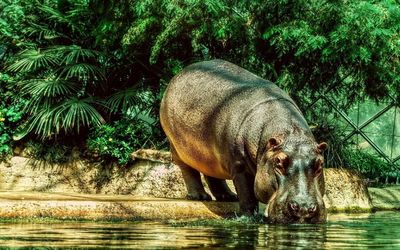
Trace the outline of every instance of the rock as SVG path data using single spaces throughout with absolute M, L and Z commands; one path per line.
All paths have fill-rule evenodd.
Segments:
M 38 218 L 42 217 L 58 219 L 71 219 L 108 220 L 140 220 L 144 219 L 149 220 L 194 219 L 192 218 L 213 219 L 235 216 L 235 214 L 238 210 L 238 204 L 225 202 L 201 202 L 153 198 L 135 198 L 130 196 L 102 195 L 87 195 L 62 193 L 52 194 L 29 192 L 0 192 L 0 218 Z
M 23 150 L 21 147 L 18 146 L 14 148 L 13 152 L 14 156 L 18 156 L 21 155 L 21 154 Z
M 131 154 L 131 158 L 134 160 L 141 159 L 153 161 L 158 162 L 167 163 L 171 163 L 172 160 L 171 153 L 167 151 L 161 151 L 150 149 L 139 149 Z
M 387 186 L 389 187 L 377 188 L 369 188 L 369 191 L 372 197 L 373 197 L 372 201 L 374 209 L 379 210 L 400 210 L 400 186 Z
M 0 191 L 24 191 L 47 192 L 55 192 L 89 194 L 130 195 L 134 197 L 146 197 L 182 199 L 186 197 L 186 188 L 179 167 L 171 163 L 163 163 L 157 158 L 148 157 L 148 160 L 140 160 L 128 168 L 117 166 L 102 166 L 80 160 L 64 165 L 48 165 L 42 162 L 22 157 L 13 157 L 9 163 L 9 168 L 5 163 L 0 164 Z M 346 169 L 329 169 L 325 169 L 326 194 L 324 198 L 328 211 L 368 211 L 372 209 L 372 204 L 366 186 L 358 175 Z M 164 161 L 168 162 L 168 154 L 155 154 Z M 234 191 L 233 183 L 229 181 L 230 188 Z M 149 155 L 140 153 L 139 155 Z
M 342 211 L 351 212 L 371 211 L 373 207 L 369 193 L 365 183 L 359 175 L 354 172 L 347 169 L 337 168 L 326 168 L 325 171 L 325 177 L 326 193 L 324 197 L 325 204 L 329 212 L 337 211 L 336 212 Z

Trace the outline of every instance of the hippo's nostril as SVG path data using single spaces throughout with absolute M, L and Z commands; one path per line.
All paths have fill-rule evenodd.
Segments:
M 313 204 L 309 206 L 308 211 L 309 214 L 313 214 L 316 213 L 317 209 L 317 206 L 314 204 Z
M 296 213 L 299 212 L 300 208 L 299 204 L 295 202 L 291 202 L 290 204 L 289 202 L 289 208 L 292 212 Z

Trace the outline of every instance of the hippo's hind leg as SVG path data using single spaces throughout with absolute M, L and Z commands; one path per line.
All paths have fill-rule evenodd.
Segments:
M 199 172 L 196 170 L 186 165 L 178 164 L 181 170 L 186 186 L 188 194 L 187 195 L 187 199 L 192 200 L 212 200 L 211 196 L 204 190 L 204 187 L 201 181 L 201 177 Z
M 237 195 L 230 190 L 225 180 L 220 179 L 208 176 L 205 176 L 205 179 L 212 193 L 218 202 L 219 201 L 238 201 Z
M 201 179 L 200 172 L 192 168 L 186 164 L 180 159 L 175 150 L 172 144 L 171 145 L 171 150 L 172 158 L 173 162 L 179 166 L 181 170 L 184 179 L 188 194 L 187 195 L 187 199 L 192 200 L 212 200 L 211 196 L 204 190 L 204 187 L 201 181 Z

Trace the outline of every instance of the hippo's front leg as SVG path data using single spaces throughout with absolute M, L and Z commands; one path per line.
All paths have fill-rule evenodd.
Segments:
M 240 212 L 245 215 L 249 215 L 252 216 L 258 213 L 258 201 L 256 198 L 254 191 L 254 186 L 255 176 L 247 171 L 244 164 L 239 162 L 235 164 L 232 174 L 235 188 L 238 195 L 240 208 Z

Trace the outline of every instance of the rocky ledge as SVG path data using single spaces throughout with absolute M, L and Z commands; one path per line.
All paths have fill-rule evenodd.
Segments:
M 138 161 L 134 165 L 123 168 L 116 166 L 103 166 L 78 160 L 66 165 L 49 165 L 45 163 L 22 157 L 13 157 L 9 162 L 0 164 L 0 218 L 29 217 L 75 218 L 98 219 L 168 219 L 191 218 L 215 218 L 235 215 L 238 210 L 238 203 L 210 202 L 197 202 L 184 200 L 186 193 L 184 183 L 179 168 L 169 161 L 168 154 L 157 152 L 158 157 L 150 156 L 143 151 L 133 155 Z M 356 174 L 344 169 L 329 169 L 325 169 L 326 189 L 325 202 L 329 212 L 342 211 L 348 212 L 363 211 L 371 211 L 375 209 L 393 209 L 400 208 L 399 195 L 385 194 L 388 192 L 395 193 L 400 191 L 396 189 L 388 191 L 384 189 L 371 189 L 372 199 L 362 179 Z M 391 206 L 384 206 L 390 201 Z

